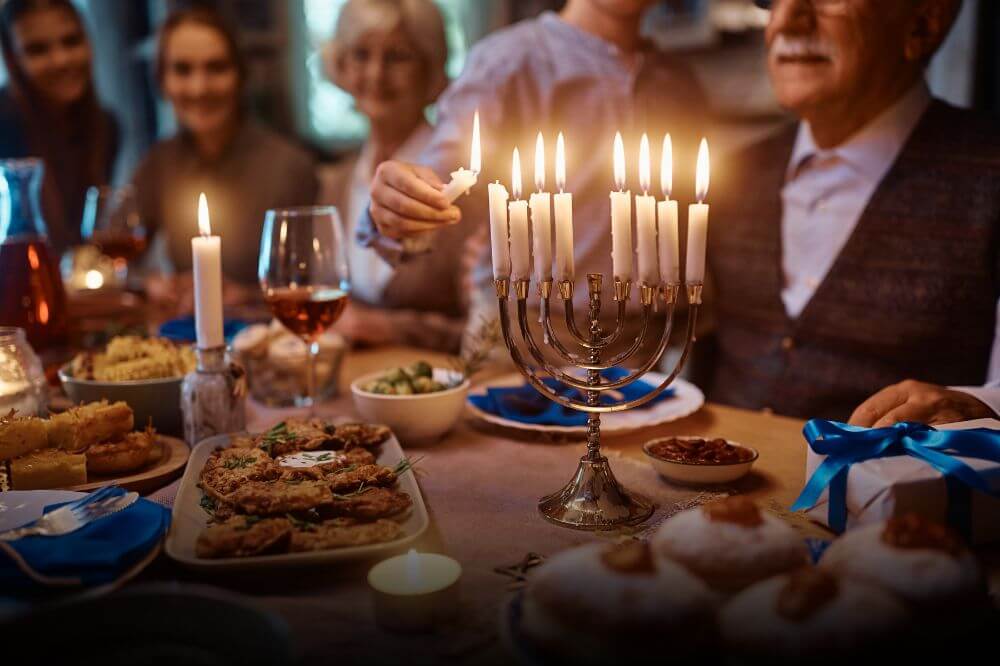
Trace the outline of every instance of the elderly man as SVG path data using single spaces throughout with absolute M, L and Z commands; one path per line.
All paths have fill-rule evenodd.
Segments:
M 860 425 L 883 425 L 902 420 L 941 422 L 992 415 L 998 391 L 945 388 L 1000 379 L 995 326 L 998 297 L 1000 209 L 1000 136 L 994 122 L 930 97 L 923 70 L 945 37 L 960 7 L 960 0 L 775 0 L 766 34 L 769 71 L 779 103 L 799 116 L 801 123 L 744 151 L 725 171 L 734 178 L 713 189 L 731 197 L 728 206 L 716 207 L 710 257 L 717 288 L 719 353 L 710 398 L 719 401 L 803 417 L 849 418 Z M 868 395 L 890 385 L 860 405 Z

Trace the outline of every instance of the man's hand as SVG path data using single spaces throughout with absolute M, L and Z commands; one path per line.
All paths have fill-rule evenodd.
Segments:
M 379 233 L 390 238 L 399 239 L 438 229 L 442 226 L 457 223 L 461 218 L 460 210 L 449 202 L 442 193 L 443 184 L 434 172 L 428 167 L 390 160 L 382 163 L 377 167 L 371 188 L 370 213 Z
M 902 421 L 918 422 L 933 425 L 982 418 L 995 418 L 996 414 L 985 404 L 971 395 L 936 385 L 909 380 L 885 388 L 869 398 L 854 411 L 850 418 L 850 424 L 865 427 L 887 427 Z

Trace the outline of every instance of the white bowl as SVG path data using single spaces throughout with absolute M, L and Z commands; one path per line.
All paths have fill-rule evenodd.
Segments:
M 733 463 L 699 463 L 675 461 L 653 455 L 649 450 L 652 445 L 668 439 L 688 440 L 706 439 L 702 437 L 691 436 L 689 437 L 677 437 L 659 438 L 646 442 L 643 446 L 643 450 L 653 467 L 660 475 L 669 480 L 689 484 L 718 484 L 732 482 L 746 475 L 759 456 L 759 452 L 751 447 L 727 440 L 727 444 L 751 451 L 753 455 L 750 460 Z
M 423 445 L 432 443 L 440 439 L 457 423 L 463 412 L 470 383 L 467 378 L 456 386 L 442 391 L 421 394 L 401 395 L 378 394 L 363 390 L 363 386 L 387 372 L 384 370 L 362 376 L 350 384 L 355 406 L 362 417 L 367 421 L 384 424 L 390 427 L 401 442 L 405 444 Z M 433 368 L 433 378 L 444 383 L 451 383 L 459 377 L 456 372 L 447 369 Z

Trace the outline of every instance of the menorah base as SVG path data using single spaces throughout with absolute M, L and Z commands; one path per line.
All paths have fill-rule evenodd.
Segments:
M 611 530 L 644 522 L 651 516 L 655 508 L 652 503 L 640 496 L 632 494 L 625 490 L 613 475 L 607 458 L 601 456 L 596 461 L 584 456 L 572 481 L 559 491 L 539 500 L 538 509 L 545 519 L 560 526 L 589 531 Z

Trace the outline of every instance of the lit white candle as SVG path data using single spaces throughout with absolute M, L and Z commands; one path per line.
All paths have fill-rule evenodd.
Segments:
M 509 278 L 511 271 L 507 210 L 508 192 L 502 184 L 498 182 L 488 184 L 490 224 L 491 236 L 493 271 L 494 279 Z
M 530 196 L 529 201 L 534 255 L 535 275 L 539 283 L 552 279 L 552 243 L 551 220 L 551 198 L 549 193 L 544 191 L 545 183 L 544 139 L 540 131 L 537 136 L 535 150 L 534 180 L 537 191 Z
M 474 115 L 472 138 L 470 153 L 470 165 L 468 169 L 462 167 L 451 173 L 451 181 L 445 186 L 443 193 L 449 202 L 454 202 L 461 194 L 466 192 L 476 184 L 478 175 L 481 170 L 481 154 L 480 139 L 479 118 L 478 109 Z
M 458 585 L 461 574 L 461 566 L 456 560 L 441 554 L 419 553 L 411 548 L 406 554 L 393 557 L 376 564 L 368 573 L 368 582 L 374 593 L 376 622 L 381 626 L 390 629 L 417 631 L 431 629 L 439 622 L 451 618 L 459 608 Z
M 195 305 L 195 319 L 198 348 L 205 349 L 224 346 L 221 253 L 221 237 L 211 235 L 209 214 L 205 194 L 201 193 L 199 197 L 198 212 L 199 236 L 192 238 L 192 259 Z
M 658 239 L 660 280 L 665 284 L 680 284 L 680 278 L 678 216 L 678 202 L 671 199 L 673 180 L 672 140 L 670 134 L 666 134 L 664 138 L 660 177 L 664 200 L 657 203 L 658 221 Z
M 635 196 L 636 216 L 636 241 L 638 256 L 638 276 L 640 283 L 655 287 L 659 281 L 657 258 L 656 231 L 656 205 L 655 198 L 648 194 L 651 180 L 650 171 L 650 151 L 648 138 L 645 132 L 641 137 L 639 161 L 639 181 L 643 194 Z
M 704 283 L 708 220 L 709 216 L 709 205 L 703 202 L 707 196 L 710 172 L 709 153 L 707 141 L 703 138 L 700 145 L 697 161 L 696 176 L 696 195 L 698 203 L 689 205 L 686 277 L 687 283 Z
M 555 173 L 556 185 L 559 191 L 553 198 L 555 225 L 555 248 L 556 278 L 562 281 L 572 281 L 574 277 L 574 248 L 572 194 L 564 191 L 566 183 L 566 164 L 564 139 L 561 131 L 557 138 L 555 165 Z
M 631 280 L 632 268 L 631 214 L 631 193 L 625 189 L 625 170 L 624 147 L 620 132 L 615 135 L 614 146 L 614 177 L 617 190 L 610 193 L 612 224 L 612 253 L 613 273 L 614 277 L 622 281 Z
M 522 188 L 519 152 L 516 147 L 513 152 L 512 171 L 512 195 L 514 199 L 508 204 L 509 220 L 510 249 L 512 269 L 512 279 L 517 280 L 525 280 L 530 279 L 531 266 L 529 240 L 528 217 L 528 202 L 521 199 Z

